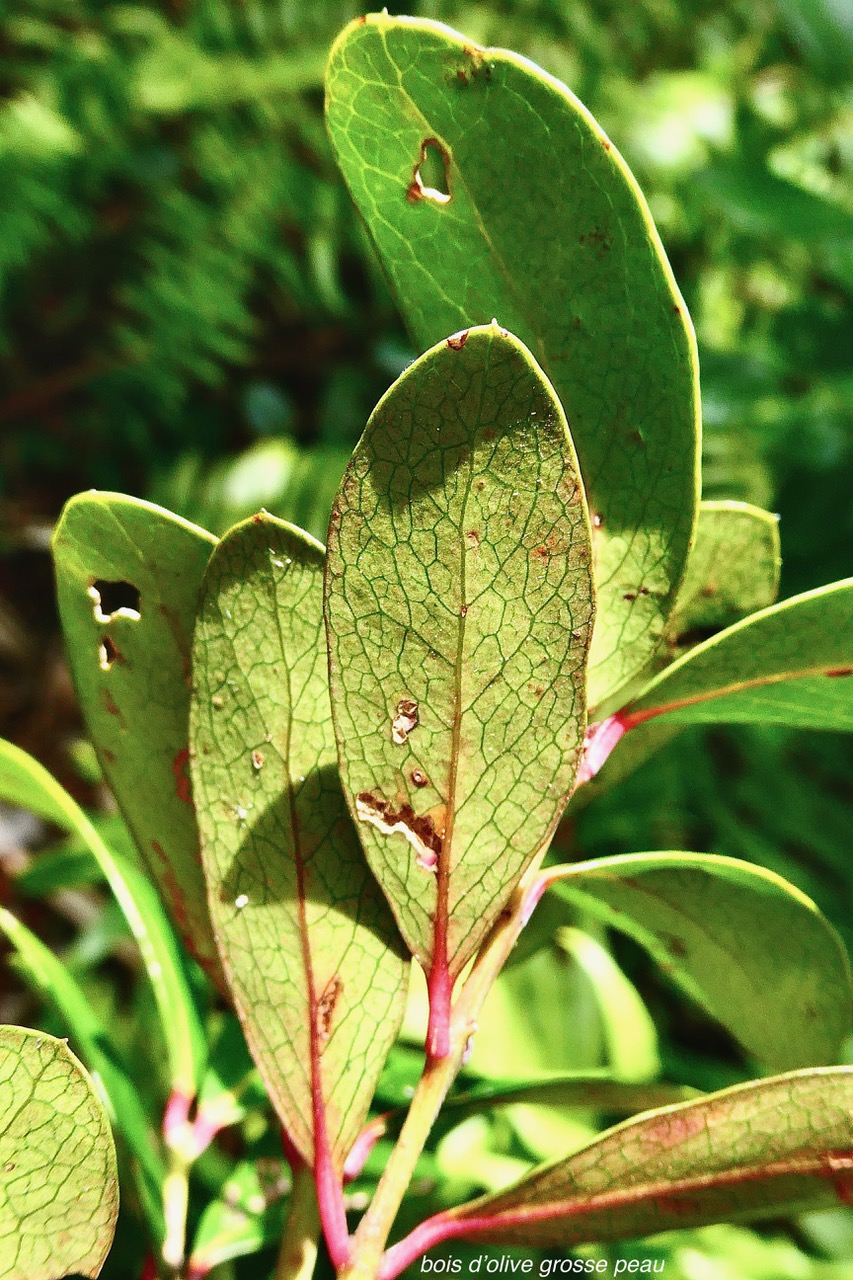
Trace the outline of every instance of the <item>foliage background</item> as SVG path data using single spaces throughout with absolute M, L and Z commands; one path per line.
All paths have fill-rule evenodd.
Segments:
M 105 806 L 61 658 L 47 550 L 49 529 L 67 495 L 88 487 L 113 488 L 153 499 L 218 532 L 261 505 L 324 536 L 327 511 L 345 461 L 374 403 L 413 355 L 331 159 L 322 124 L 322 75 L 329 43 L 358 7 L 342 0 L 182 0 L 119 4 L 87 0 L 29 0 L 0 7 L 0 734 L 32 751 L 86 803 Z M 749 499 L 781 513 L 784 596 L 853 573 L 853 11 L 838 0 L 574 0 L 426 0 L 390 10 L 443 19 L 478 41 L 518 49 L 564 80 L 592 110 L 627 158 L 649 200 L 697 329 L 703 378 L 705 496 Z M 812 896 L 853 944 L 851 743 L 839 736 L 744 729 L 689 731 L 617 787 L 597 783 L 599 795 L 560 834 L 566 857 L 659 848 L 692 848 L 754 859 L 786 875 Z M 667 1253 L 670 1278 L 829 1277 L 838 1259 L 853 1258 L 853 1228 L 839 1217 L 776 1232 L 712 1231 Z M 80 887 L 24 904 L 24 917 L 87 972 L 94 998 L 125 1008 L 133 985 L 127 942 L 97 893 Z M 631 947 L 618 943 L 615 953 L 654 1015 L 665 1074 L 705 1088 L 744 1076 L 747 1069 L 727 1040 L 682 1001 Z M 469 1133 L 437 1159 L 446 1194 L 475 1190 L 487 1159 L 516 1159 L 517 1132 L 504 1140 L 493 1128 Z M 529 1008 L 565 1066 L 571 1031 L 562 1045 L 553 968 L 508 983 L 507 1008 Z M 8 812 L 0 824 L 2 902 L 20 897 L 15 875 L 47 833 Z M 38 1017 L 30 997 L 9 980 L 0 997 L 3 1021 Z

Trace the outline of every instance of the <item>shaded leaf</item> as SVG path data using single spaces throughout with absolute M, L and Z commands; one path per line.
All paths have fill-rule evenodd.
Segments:
M 76 496 L 66 505 L 53 537 L 59 608 L 72 674 L 103 772 L 186 946 L 224 990 L 224 984 L 210 926 L 187 763 L 191 636 L 203 572 L 216 540 L 211 535 L 154 505 L 121 495 L 95 492 Z
M 596 523 L 595 548 L 599 606 L 591 658 L 590 705 L 597 705 L 644 666 L 657 644 L 683 569 L 695 520 L 699 423 L 695 339 L 644 198 L 621 157 L 587 111 L 565 86 L 514 52 L 476 47 L 442 24 L 384 14 L 357 20 L 342 32 L 332 51 L 327 77 L 327 121 L 338 163 L 378 250 L 416 344 L 423 349 L 449 333 L 496 317 L 527 344 L 554 385 L 570 421 Z
M 690 632 L 728 626 L 749 614 L 773 604 L 777 596 L 781 562 L 777 516 L 749 504 L 732 501 L 708 501 L 700 505 L 695 539 L 674 608 L 665 626 L 669 644 L 683 643 Z
M 605 858 L 549 871 L 561 897 L 635 938 L 687 992 L 730 1030 L 751 1054 L 778 1070 L 837 1061 L 842 1041 L 853 1025 L 853 989 L 848 958 L 835 930 L 806 896 L 775 873 L 733 859 L 693 853 L 645 853 Z
M 426 1248 L 432 1238 L 463 1237 L 534 1246 L 570 1246 L 587 1240 L 604 1241 L 727 1220 L 746 1220 L 848 1202 L 853 1191 L 853 1067 L 815 1069 L 740 1085 L 692 1102 L 670 1107 L 623 1123 L 565 1161 L 541 1168 L 498 1195 L 488 1196 L 436 1217 L 419 1229 Z M 395 1275 L 398 1269 L 389 1264 L 385 1275 Z M 408 1239 L 410 1251 L 418 1232 Z
M 670 722 L 744 723 L 749 722 L 774 723 L 805 728 L 853 729 L 853 579 L 847 579 L 791 598 L 741 621 L 688 652 L 654 680 L 617 716 L 622 729 L 665 714 Z
M 0 799 L 29 810 L 82 839 L 99 866 L 137 944 L 150 981 L 167 1050 L 172 1087 L 188 1098 L 193 1098 L 207 1055 L 205 1036 L 178 944 L 157 894 L 141 870 L 105 844 L 89 819 L 67 792 L 37 761 L 12 744 L 0 739 Z
M 582 488 L 564 416 L 544 376 L 521 343 L 494 325 L 446 340 L 411 366 L 377 406 L 343 480 L 330 523 L 326 599 L 331 688 L 343 784 L 370 862 L 408 943 L 428 974 L 433 1007 L 448 1001 L 452 982 L 477 948 L 526 867 L 549 840 L 570 793 L 585 723 L 584 680 L 592 611 L 589 533 Z
M 253 1055 L 281 1120 L 303 1157 L 317 1167 L 330 1159 L 337 1174 L 363 1123 L 379 1074 L 402 1017 L 406 970 L 396 929 L 365 864 L 338 782 L 328 689 L 322 615 L 323 549 L 312 538 L 270 516 L 260 515 L 230 531 L 214 553 L 206 576 L 195 640 L 192 777 L 197 797 L 210 906 L 233 996 Z
M 143 1206 L 154 1237 L 162 1240 L 164 1232 L 161 1192 L 166 1170 L 153 1139 L 153 1134 L 134 1085 L 112 1045 L 103 1024 L 94 1011 L 84 991 L 53 952 L 9 912 L 0 907 L 0 929 L 15 949 L 18 965 L 29 985 L 56 1009 L 78 1046 L 92 1074 L 94 1088 L 106 1107 L 110 1122 L 125 1140 Z
M 98 1277 L 111 1245 L 118 1211 L 118 1187 L 114 1146 L 107 1119 L 86 1072 L 64 1042 L 24 1027 L 0 1026 L 0 1264 L 3 1280 L 54 1280 L 71 1272 L 90 1277 Z

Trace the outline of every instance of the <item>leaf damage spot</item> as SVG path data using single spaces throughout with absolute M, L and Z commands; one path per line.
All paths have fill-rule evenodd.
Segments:
M 841 678 L 853 675 L 853 667 L 842 667 L 827 671 L 825 674 L 828 678 Z
M 331 1026 L 336 1007 L 343 990 L 343 982 L 339 975 L 335 974 L 326 985 L 317 1003 L 316 1016 L 316 1025 L 318 1038 L 323 1042 L 327 1041 L 331 1033 Z
M 117 581 L 95 580 L 88 589 L 87 593 L 93 603 L 94 620 L 99 624 L 109 623 L 120 616 L 133 621 L 139 621 L 141 616 L 140 606 L 141 600 L 139 589 L 127 581 Z
M 124 658 L 118 647 L 109 635 L 105 635 L 101 640 L 99 647 L 99 665 L 102 671 L 108 672 L 115 662 L 123 662 Z
M 458 350 L 462 349 L 467 341 L 469 333 L 468 328 L 457 332 L 447 338 L 446 343 L 447 347 L 453 350 Z
M 264 755 L 260 750 L 256 749 L 251 752 L 252 766 L 256 771 L 260 771 L 264 765 Z
M 235 898 L 234 906 L 238 911 L 242 910 L 249 904 L 249 899 L 248 894 L 242 893 Z
M 411 204 L 425 199 L 440 205 L 447 204 L 452 198 L 449 173 L 450 164 L 448 153 L 436 138 L 431 137 L 424 140 L 421 146 L 419 159 L 414 168 L 412 180 L 407 190 L 406 197 Z
M 416 863 L 425 870 L 435 873 L 443 846 L 446 818 L 446 809 L 443 805 L 423 815 L 416 815 L 410 804 L 405 803 L 395 810 L 389 802 L 365 791 L 356 797 L 356 813 L 359 820 L 369 822 L 384 834 L 402 834 L 416 852 Z
M 189 758 L 189 748 L 183 748 L 174 755 L 172 769 L 175 780 L 175 788 L 178 799 L 183 803 L 189 806 L 193 805 L 190 780 L 187 769 Z
M 466 534 L 466 540 L 470 548 L 475 549 L 479 547 L 480 539 L 479 531 L 475 529 L 471 529 Z
M 403 698 L 398 703 L 391 725 L 391 733 L 392 741 L 398 745 L 403 745 L 407 740 L 410 734 L 419 723 L 419 708 L 417 702 L 409 698 Z
M 426 774 L 421 769 L 414 769 L 411 774 L 411 781 L 415 787 L 422 788 L 428 785 L 429 780 Z

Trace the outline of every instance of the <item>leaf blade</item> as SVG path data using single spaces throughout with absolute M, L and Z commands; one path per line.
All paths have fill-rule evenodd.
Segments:
M 326 1144 L 337 1175 L 362 1125 L 382 1063 L 402 1017 L 406 971 L 396 930 L 364 863 L 337 780 L 322 631 L 323 549 L 312 539 L 275 518 L 262 514 L 228 532 L 214 554 L 206 575 L 195 641 L 191 763 L 212 912 L 235 1002 L 255 1058 L 279 1116 L 304 1159 L 316 1167 Z
M 725 1220 L 749 1220 L 770 1214 L 795 1212 L 848 1200 L 853 1186 L 853 1068 L 841 1067 L 796 1072 L 734 1087 L 700 1099 L 653 1112 L 616 1126 L 575 1156 L 535 1171 L 502 1193 L 480 1199 L 432 1220 L 434 1234 L 537 1246 L 571 1245 L 592 1239 L 602 1241 Z
M 90 1277 L 98 1276 L 111 1246 L 118 1212 L 118 1189 L 114 1146 L 106 1117 L 85 1071 L 63 1041 L 23 1027 L 0 1027 L 0 1165 L 5 1173 L 0 1195 L 0 1246 L 4 1259 L 4 1280 L 55 1280 L 56 1275 L 73 1272 Z
M 523 344 L 494 325 L 447 340 L 412 365 L 376 408 L 349 467 L 331 517 L 326 580 L 326 613 L 331 685 L 343 785 L 368 857 L 411 949 L 429 974 L 432 997 L 444 981 L 443 995 L 475 950 L 523 872 L 551 835 L 571 789 L 585 722 L 584 671 L 592 614 L 589 529 L 576 461 L 562 409 Z
M 103 771 L 136 842 L 139 852 L 173 917 L 185 944 L 222 990 L 225 986 L 205 905 L 206 895 L 198 851 L 198 835 L 187 773 L 190 641 L 203 571 L 216 540 L 210 534 L 152 504 L 116 493 L 80 494 L 65 505 L 52 540 L 60 616 L 75 685 Z M 119 585 L 137 606 L 111 610 L 98 588 Z
M 686 559 L 698 500 L 698 367 L 693 332 L 645 201 L 627 167 L 595 121 L 566 87 L 522 57 L 499 49 L 480 49 L 440 23 L 383 15 L 355 21 L 337 38 L 327 71 L 327 123 L 339 166 L 378 250 L 416 344 L 422 351 L 448 333 L 496 317 L 527 344 L 552 381 L 570 420 L 597 525 L 596 564 L 600 603 L 591 661 L 591 705 L 598 705 L 642 668 L 656 646 Z M 417 179 L 427 151 L 444 162 L 449 199 L 424 198 Z
M 651 853 L 616 856 L 554 869 L 550 872 L 560 896 L 636 939 L 694 999 L 727 1027 L 747 1050 L 778 1071 L 836 1062 L 841 1045 L 853 1024 L 853 984 L 846 952 L 835 931 L 806 896 L 773 872 L 722 856 L 685 853 Z
M 775 723 L 793 727 L 853 730 L 853 680 L 844 678 L 853 675 L 853 579 L 846 579 L 791 598 L 742 620 L 685 654 L 651 682 L 617 716 L 624 728 L 665 714 L 670 723 Z

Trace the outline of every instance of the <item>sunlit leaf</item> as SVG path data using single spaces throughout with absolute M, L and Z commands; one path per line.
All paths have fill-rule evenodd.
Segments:
M 408 944 L 428 973 L 433 1007 L 447 1000 L 453 980 L 477 948 L 526 867 L 550 838 L 571 789 L 585 723 L 584 680 L 592 610 L 589 535 L 583 492 L 565 419 L 544 376 L 521 343 L 491 325 L 450 338 L 413 364 L 380 402 L 354 454 L 331 516 L 326 592 L 331 688 L 343 783 L 372 867 L 388 898 Z
M 0 1026 L 0 1272 L 5 1280 L 54 1280 L 71 1272 L 85 1277 L 98 1277 L 111 1245 L 118 1211 L 118 1188 L 114 1145 L 107 1118 L 84 1069 L 62 1041 L 24 1027 Z
M 595 563 L 599 602 L 591 659 L 590 704 L 595 706 L 642 668 L 657 645 L 684 565 L 694 521 L 697 496 L 698 397 L 695 340 L 646 203 L 626 165 L 594 119 L 565 86 L 514 52 L 479 48 L 445 26 L 430 21 L 373 14 L 346 27 L 332 50 L 327 78 L 327 120 L 338 163 L 381 257 L 414 340 L 422 350 L 452 331 L 496 318 L 525 342 L 551 380 L 570 421 L 595 521 Z
M 282 1122 L 305 1160 L 317 1167 L 330 1160 L 337 1174 L 362 1125 L 385 1057 L 402 1017 L 406 969 L 394 923 L 363 859 L 338 780 L 328 690 L 322 613 L 323 549 L 312 538 L 270 516 L 260 515 L 230 531 L 214 553 L 206 576 L 195 640 L 192 769 L 213 918 L 232 992 L 251 1049 Z
M 189 669 L 192 633 L 202 575 L 216 540 L 210 534 L 151 504 L 120 495 L 94 492 L 76 496 L 66 506 L 52 539 L 59 607 L 72 673 L 101 766 L 138 845 L 141 854 L 189 950 L 218 982 L 224 985 L 209 920 L 188 771 Z

